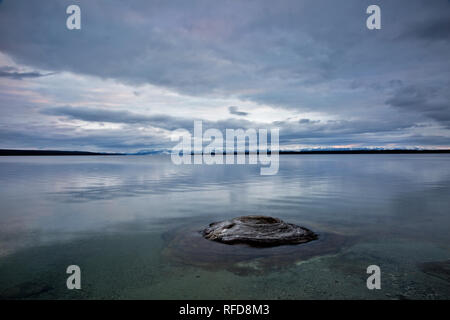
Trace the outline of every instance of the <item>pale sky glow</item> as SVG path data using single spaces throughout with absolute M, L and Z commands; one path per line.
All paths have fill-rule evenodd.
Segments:
M 134 1 L 129 6 L 120 1 L 78 1 L 83 17 L 82 30 L 70 31 L 65 27 L 65 8 L 72 1 L 45 1 L 4 0 L 0 5 L 0 148 L 81 150 L 123 152 L 169 149 L 175 144 L 169 139 L 176 128 L 192 131 L 194 120 L 203 120 L 205 128 L 280 128 L 280 149 L 339 148 L 377 147 L 382 148 L 446 148 L 450 146 L 450 29 L 449 23 L 450 5 L 449 1 L 378 1 L 383 13 L 382 30 L 370 31 L 365 27 L 365 9 L 370 1 L 347 0 L 340 2 L 324 0 L 316 1 L 227 1 L 216 3 L 201 0 L 189 2 Z

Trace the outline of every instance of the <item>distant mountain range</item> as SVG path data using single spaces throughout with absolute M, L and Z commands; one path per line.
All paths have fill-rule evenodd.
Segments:
M 450 149 L 403 149 L 363 148 L 356 149 L 352 148 L 322 148 L 318 149 L 285 150 L 279 151 L 279 154 L 410 154 L 433 153 L 450 153 Z M 145 155 L 166 154 L 170 154 L 172 150 L 144 150 L 133 153 L 114 153 L 98 152 L 76 151 L 46 150 L 24 150 L 4 149 L 0 149 L 0 156 L 88 156 L 99 155 L 103 156 L 122 155 L 122 156 L 129 155 Z

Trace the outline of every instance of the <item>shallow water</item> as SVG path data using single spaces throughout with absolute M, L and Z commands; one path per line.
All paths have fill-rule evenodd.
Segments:
M 450 299 L 450 287 L 447 264 L 437 264 L 424 269 L 422 263 L 450 260 L 450 155 L 426 154 L 419 155 L 280 155 L 280 172 L 274 176 L 260 176 L 257 165 L 189 166 L 174 166 L 168 156 L 0 157 L 0 298 L 64 299 L 91 298 L 195 299 Z M 319 241 L 294 247 L 254 248 L 221 245 L 204 240 L 197 232 L 211 222 L 248 214 L 270 215 L 311 229 L 320 235 Z M 65 269 L 72 264 L 79 265 L 82 271 L 82 290 L 67 290 Z M 381 290 L 368 290 L 366 286 L 366 267 L 373 264 L 381 267 Z

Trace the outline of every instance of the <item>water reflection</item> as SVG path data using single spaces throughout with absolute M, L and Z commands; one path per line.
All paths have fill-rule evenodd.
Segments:
M 331 233 L 354 237 L 361 240 L 354 247 L 357 253 L 343 252 L 338 263 L 342 272 L 347 272 L 345 266 L 354 261 L 366 261 L 360 247 L 385 240 L 384 247 L 397 241 L 406 245 L 399 245 L 396 254 L 385 248 L 372 254 L 380 259 L 389 259 L 401 264 L 400 256 L 406 252 L 413 255 L 419 264 L 431 259 L 444 261 L 450 259 L 450 216 L 447 211 L 450 204 L 450 157 L 445 155 L 286 155 L 280 157 L 280 172 L 274 176 L 260 176 L 257 165 L 189 166 L 174 166 L 167 156 L 87 157 L 0 157 L 0 261 L 42 246 L 49 246 L 46 254 L 52 251 L 51 246 L 72 245 L 78 241 L 92 241 L 100 237 L 148 234 L 158 238 L 173 228 L 200 226 L 216 221 L 241 215 L 256 214 L 277 216 L 284 220 L 303 225 L 320 233 Z M 154 251 L 152 260 L 159 256 L 159 251 Z M 80 250 L 80 259 L 86 258 Z M 4 279 L 0 275 L 0 287 Z M 117 252 L 117 259 L 123 253 Z M 85 254 L 92 252 L 86 249 Z

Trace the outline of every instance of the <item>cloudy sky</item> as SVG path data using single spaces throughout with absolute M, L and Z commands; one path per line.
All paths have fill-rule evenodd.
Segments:
M 326 147 L 407 147 L 450 148 L 450 0 L 401 0 L 397 1 L 333 0 L 188 0 L 85 0 L 0 0 L 0 148 L 78 150 L 128 152 L 169 148 L 175 143 L 170 140 L 174 129 L 183 128 L 192 131 L 194 119 L 204 120 L 204 127 L 224 128 L 280 128 L 280 148 L 291 149 Z M 66 8 L 73 3 L 81 7 L 82 30 L 68 30 Z M 366 8 L 372 4 L 381 6 L 382 30 L 368 30 Z

